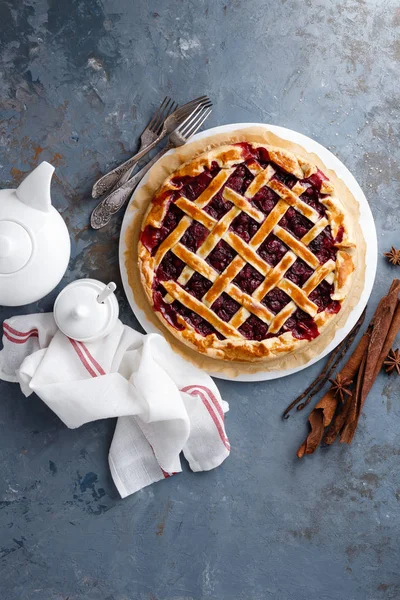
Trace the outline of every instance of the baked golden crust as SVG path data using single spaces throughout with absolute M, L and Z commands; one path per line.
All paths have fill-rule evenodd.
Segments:
M 160 231 L 172 199 L 184 216 L 153 251 L 140 239 L 138 251 L 141 280 L 147 297 L 163 324 L 179 339 L 193 348 L 212 357 L 227 360 L 251 361 L 273 359 L 304 346 L 309 340 L 296 338 L 290 331 L 282 332 L 282 328 L 298 309 L 312 319 L 319 333 L 334 319 L 336 312 L 325 310 L 318 312 L 319 306 L 308 297 L 324 280 L 335 287 L 330 298 L 338 305 L 344 302 L 350 289 L 354 269 L 353 256 L 354 245 L 349 220 L 331 182 L 309 161 L 283 149 L 260 144 L 245 144 L 241 143 L 217 147 L 184 164 L 165 181 L 152 200 L 142 223 L 142 231 Z M 166 254 L 171 252 L 186 265 L 176 280 L 168 279 L 161 281 L 166 294 L 162 301 L 169 305 L 176 301 L 206 321 L 215 331 L 203 336 L 182 314 L 176 313 L 174 325 L 155 305 L 154 285 L 157 280 L 156 273 Z M 177 181 L 198 176 L 218 165 L 218 172 L 194 201 L 177 194 Z M 329 259 L 321 264 L 309 245 L 329 226 L 337 251 L 335 260 Z M 287 251 L 275 266 L 267 263 L 257 251 L 269 235 L 273 235 L 287 247 Z M 310 222 L 310 229 L 300 238 L 278 224 L 291 206 Z M 236 253 L 233 259 L 220 273 L 206 260 L 221 239 Z M 251 265 L 264 279 L 251 294 L 238 287 L 233 280 L 246 265 Z M 317 173 L 321 175 L 319 183 L 320 201 L 326 210 L 323 216 L 309 203 L 300 198 L 308 184 L 304 181 Z M 253 177 L 244 194 L 225 186 L 237 166 L 244 162 Z M 247 339 L 239 329 L 252 314 L 268 327 L 268 338 L 259 340 Z M 193 251 L 180 242 L 193 221 L 199 223 L 209 232 L 200 247 Z M 245 214 L 257 224 L 258 229 L 248 242 L 231 229 L 231 223 L 241 214 Z M 221 318 L 210 306 L 224 293 L 241 306 L 228 321 Z M 283 276 L 299 258 L 313 271 L 301 287 Z M 251 201 L 266 185 L 279 199 L 267 216 Z M 289 297 L 289 302 L 277 313 L 272 312 L 261 300 L 275 287 Z M 200 300 L 183 288 L 196 272 L 208 280 L 210 286 Z M 204 209 L 218 193 L 233 206 L 219 219 L 215 218 Z M 298 180 L 291 188 L 275 176 L 277 167 Z M 268 164 L 263 168 L 251 152 L 262 149 L 268 154 Z

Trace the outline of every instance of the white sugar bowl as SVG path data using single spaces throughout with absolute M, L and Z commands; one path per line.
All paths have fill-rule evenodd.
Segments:
M 43 162 L 25 178 L 17 189 L 0 190 L 0 305 L 9 306 L 19 306 L 37 301 L 54 289 L 66 271 L 70 256 L 70 240 L 67 227 L 61 216 L 51 203 L 50 188 L 54 167 L 47 162 Z
M 68 337 L 77 341 L 86 342 L 92 342 L 102 338 L 109 334 L 117 323 L 119 312 L 119 306 L 114 292 L 117 286 L 112 282 L 107 285 L 99 281 L 87 278 L 75 281 L 65 287 L 57 297 L 54 306 L 54 319 L 59 329 Z

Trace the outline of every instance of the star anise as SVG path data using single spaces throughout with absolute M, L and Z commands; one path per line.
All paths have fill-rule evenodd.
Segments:
M 345 396 L 352 396 L 352 392 L 348 386 L 352 385 L 352 380 L 348 379 L 349 378 L 344 377 L 338 373 L 335 379 L 329 379 L 332 385 L 331 389 L 335 396 L 338 396 L 343 405 L 345 400 Z
M 396 369 L 398 375 L 400 375 L 400 352 L 397 348 L 396 350 L 391 349 L 387 357 L 384 362 L 385 369 L 388 374 L 392 374 Z
M 385 253 L 384 252 L 384 256 L 388 258 L 389 262 L 393 265 L 400 265 L 400 249 L 396 251 L 395 247 L 392 246 L 390 251 Z

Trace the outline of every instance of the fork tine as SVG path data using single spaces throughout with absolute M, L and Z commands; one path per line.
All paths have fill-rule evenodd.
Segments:
M 209 100 L 201 104 L 197 105 L 193 108 L 192 109 L 190 113 L 186 118 L 181 124 L 180 127 L 181 129 L 186 127 L 195 116 L 197 114 L 203 110 L 205 108 L 212 106 L 212 102 Z
M 157 135 L 160 135 L 164 124 L 165 119 L 177 110 L 178 106 L 178 103 L 176 102 L 172 102 L 171 106 L 169 107 L 167 111 L 164 115 L 164 117 L 160 124 L 156 132 Z
M 209 100 L 208 96 L 207 95 L 203 95 L 188 102 L 181 106 L 181 109 L 187 108 L 191 108 L 190 107 L 201 103 Z
M 185 136 L 183 137 L 189 138 L 200 128 L 203 123 L 208 117 L 211 113 L 213 109 L 209 108 L 204 111 L 203 111 L 197 116 L 196 120 L 192 122 L 187 130 L 183 135 Z
M 208 108 L 203 112 L 197 120 L 197 122 L 193 124 L 192 128 L 186 133 L 189 137 L 193 136 L 202 125 L 212 112 L 212 108 Z
M 194 128 L 187 133 L 187 139 L 188 139 L 194 135 L 200 128 L 204 122 L 209 116 L 212 112 L 212 108 L 208 108 L 203 114 L 200 120 L 194 127 Z
M 165 103 L 171 99 L 167 96 L 166 96 L 157 110 L 153 116 L 148 126 L 147 127 L 148 129 L 152 129 L 160 113 L 164 108 Z
M 201 108 L 201 106 L 195 106 L 195 107 L 190 113 L 182 122 L 177 129 L 181 134 L 185 128 L 190 122 L 193 117 L 198 113 Z
M 152 131 L 156 132 L 160 126 L 164 122 L 166 115 L 166 113 L 168 113 L 170 107 L 173 103 L 172 99 L 168 97 L 168 101 L 158 116 L 156 120 L 156 122 L 152 127 Z
M 185 104 L 180 107 L 177 111 L 177 115 L 178 117 L 185 116 L 195 108 L 195 107 L 210 101 L 208 97 L 206 96 L 202 96 Z
M 192 111 L 180 125 L 178 130 L 182 135 L 186 135 L 185 131 L 191 128 L 192 124 L 202 112 L 203 110 L 212 106 L 212 104 L 209 100 L 207 104 L 201 105 L 196 106 Z
M 178 112 L 182 114 L 186 114 L 194 109 L 195 107 L 203 104 L 209 102 L 209 98 L 207 97 L 203 97 L 193 101 L 189 102 L 182 106 L 180 108 Z
M 174 102 L 168 115 L 167 115 L 168 117 L 170 113 L 171 114 L 177 110 L 179 105 L 178 104 L 177 102 Z
M 174 102 L 170 97 L 169 100 L 164 109 L 158 120 L 157 124 L 155 125 L 155 129 L 152 130 L 156 131 L 161 128 L 162 129 L 163 124 L 168 115 L 169 115 L 171 107 L 173 106 Z

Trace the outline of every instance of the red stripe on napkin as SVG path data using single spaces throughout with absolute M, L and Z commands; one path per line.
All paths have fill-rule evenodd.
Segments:
M 33 334 L 36 334 L 36 338 L 38 335 L 38 329 L 34 328 L 27 332 L 21 332 L 13 328 L 8 324 L 5 322 L 3 322 L 3 326 L 4 330 L 6 330 L 11 334 L 18 337 L 32 337 Z
M 17 344 L 21 344 L 25 343 L 31 338 L 38 338 L 38 332 L 32 331 L 28 336 L 23 339 L 18 339 L 14 338 L 8 333 L 6 329 L 4 329 L 3 332 L 4 336 L 11 342 Z
M 82 350 L 86 355 L 86 356 L 91 363 L 93 367 L 95 367 L 100 375 L 104 375 L 106 374 L 102 367 L 101 366 L 94 358 L 89 351 L 85 344 L 81 342 L 77 342 Z
M 190 390 L 194 390 L 199 389 L 205 392 L 209 397 L 209 398 L 215 407 L 223 422 L 224 420 L 224 414 L 221 406 L 217 399 L 213 393 L 210 389 L 202 385 L 190 385 L 192 386 L 187 386 L 181 390 L 190 393 L 189 389 Z
M 70 338 L 68 338 L 75 351 L 86 369 L 92 377 L 96 377 L 98 376 L 96 372 L 93 369 L 87 360 L 80 347 L 76 341 Z
M 86 369 L 92 377 L 96 377 L 106 374 L 104 370 L 98 362 L 96 361 L 87 348 L 82 342 L 78 342 L 70 338 L 68 338 L 75 351 Z
M 164 470 L 160 465 L 161 470 L 165 479 L 166 478 L 172 477 L 172 476 L 177 474 L 177 472 L 173 472 L 169 473 L 165 471 Z M 154 451 L 153 452 L 154 454 Z
M 221 440 L 225 447 L 230 451 L 230 446 L 229 441 L 219 420 L 217 416 L 214 411 L 213 407 L 210 402 L 210 399 L 214 398 L 215 402 L 219 405 L 218 401 L 209 389 L 204 386 L 187 386 L 181 389 L 181 391 L 185 392 L 192 396 L 196 396 L 200 397 L 203 403 L 210 415 L 216 427 L 219 434 Z M 224 419 L 223 412 L 220 406 L 222 414 L 222 419 Z M 207 398 L 206 394 L 210 396 Z M 219 415 L 220 412 L 217 408 Z

